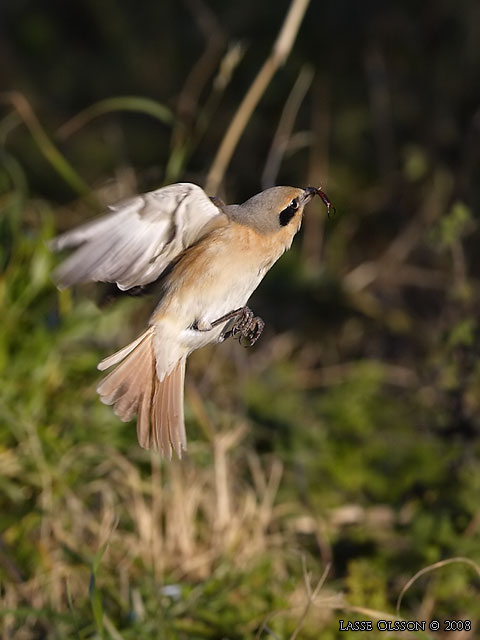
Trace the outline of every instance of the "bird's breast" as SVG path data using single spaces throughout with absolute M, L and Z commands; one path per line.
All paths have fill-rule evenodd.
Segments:
M 266 273 L 287 247 L 284 242 L 276 242 L 270 237 L 261 235 L 250 228 L 231 222 L 223 227 L 215 230 L 186 252 L 174 269 L 166 282 L 164 295 L 151 319 L 151 323 L 161 323 L 163 319 L 176 323 L 180 330 L 187 330 L 195 323 L 210 323 L 233 310 L 243 307 Z M 203 344 L 216 340 L 222 330 L 221 326 L 218 331 L 210 331 L 196 337 Z

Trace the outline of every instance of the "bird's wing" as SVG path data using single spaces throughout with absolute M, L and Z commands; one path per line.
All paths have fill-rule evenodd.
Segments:
M 124 201 L 109 208 L 111 212 L 104 216 L 54 238 L 48 246 L 55 251 L 72 248 L 77 248 L 55 271 L 53 277 L 59 288 L 64 288 L 79 282 L 92 281 L 115 282 L 122 291 L 155 281 L 178 255 L 202 236 L 202 231 L 212 218 L 223 214 L 199 186 L 188 183 L 178 183 Z

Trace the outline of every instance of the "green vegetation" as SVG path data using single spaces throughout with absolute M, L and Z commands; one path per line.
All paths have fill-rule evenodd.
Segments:
M 336 3 L 310 8 L 289 62 L 276 76 L 248 124 L 220 192 L 230 202 L 261 190 L 260 178 L 279 119 L 303 63 L 315 69 L 289 131 L 284 111 L 285 154 L 273 145 L 279 167 L 278 184 L 322 184 L 337 209 L 337 218 L 326 222 L 321 202 L 310 204 L 302 233 L 253 297 L 251 307 L 267 321 L 266 333 L 251 351 L 232 341 L 194 353 L 187 366 L 186 409 L 189 450 L 184 460 L 167 463 L 137 446 L 134 423 L 123 424 L 96 398 L 97 361 L 139 333 L 156 301 L 151 297 L 113 299 L 110 288 L 90 285 L 59 293 L 49 276 L 57 260 L 45 246 L 54 233 L 96 214 L 97 206 L 171 180 L 190 180 L 203 184 L 228 123 L 275 40 L 281 21 L 254 3 L 245 3 L 243 27 L 234 9 L 211 2 L 220 22 L 199 2 L 185 8 L 154 2 L 138 14 L 121 3 L 96 9 L 89 2 L 73 16 L 38 8 L 1 10 L 11 30 L 4 47 L 26 58 L 10 56 L 6 69 L 18 78 L 1 97 L 0 132 L 0 626 L 4 638 L 200 639 L 343 638 L 338 620 L 428 620 L 471 620 L 461 638 L 474 639 L 480 617 L 480 381 L 478 263 L 478 152 L 472 140 L 478 102 L 468 81 L 480 67 L 470 48 L 478 25 L 473 1 L 446 8 L 431 0 L 421 14 L 399 1 L 376 11 L 366 6 L 362 25 Z M 94 50 L 81 44 L 53 59 L 67 42 L 75 19 L 96 42 Z M 205 58 L 199 58 L 201 39 L 189 41 L 204 18 L 215 35 Z M 431 639 L 445 636 L 429 631 L 381 633 L 379 637 Z M 251 40 L 249 49 L 232 44 L 245 32 Z M 339 73 L 360 56 L 365 66 Z M 456 82 L 455 66 L 462 62 L 464 82 Z M 319 60 L 318 42 L 331 61 Z M 63 62 L 70 64 L 74 77 L 63 74 Z M 354 634 L 360 640 L 373 636 L 367 631 Z

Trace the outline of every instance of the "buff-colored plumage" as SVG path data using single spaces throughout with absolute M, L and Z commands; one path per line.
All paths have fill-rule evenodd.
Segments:
M 314 188 L 273 187 L 255 196 L 241 205 L 226 206 L 212 202 L 198 186 L 182 183 L 131 199 L 114 207 L 109 215 L 60 236 L 52 242 L 53 249 L 79 247 L 57 270 L 54 277 L 60 287 L 88 280 L 115 282 L 122 290 L 154 281 L 169 267 L 163 286 L 163 294 L 146 331 L 129 345 L 103 360 L 98 366 L 101 371 L 117 365 L 100 383 L 97 390 L 103 403 L 114 406 L 115 413 L 125 422 L 137 414 L 137 439 L 142 447 L 158 449 L 169 458 L 174 450 L 180 456 L 186 445 L 183 408 L 183 391 L 186 359 L 194 349 L 223 339 L 227 321 L 214 325 L 216 320 L 244 306 L 268 270 L 290 245 L 300 226 L 304 205 L 317 193 Z

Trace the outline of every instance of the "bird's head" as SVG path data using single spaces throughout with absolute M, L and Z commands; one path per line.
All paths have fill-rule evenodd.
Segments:
M 320 195 L 330 211 L 331 205 L 322 190 L 314 187 L 298 188 L 283 186 L 276 186 L 268 189 L 252 197 L 240 205 L 225 207 L 224 211 L 238 222 L 250 226 L 262 234 L 268 234 L 275 233 L 283 229 L 291 231 L 293 235 L 297 232 L 300 226 L 305 205 L 316 195 Z

